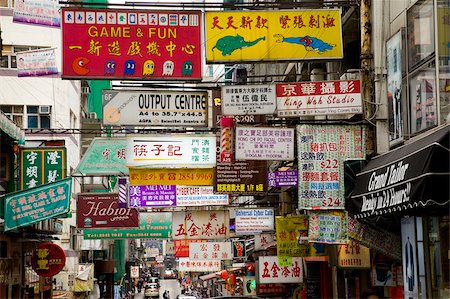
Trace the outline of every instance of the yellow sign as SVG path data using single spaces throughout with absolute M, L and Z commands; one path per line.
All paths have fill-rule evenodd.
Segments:
M 308 215 L 300 215 L 298 216 L 291 216 L 287 217 L 277 216 L 276 219 L 276 225 L 277 255 L 280 261 L 280 257 L 298 257 L 309 256 L 310 246 L 308 242 Z
M 325 59 L 337 59 L 343 57 L 341 20 L 341 9 L 312 9 L 310 10 L 263 11 L 214 11 L 206 12 L 205 23 L 206 31 L 207 63 L 219 63 L 235 61 L 259 61 Z
M 184 168 L 170 169 L 153 169 L 129 168 L 130 180 L 130 185 L 178 185 L 203 186 L 214 185 L 214 168 L 206 168 L 188 169 Z
M 370 250 L 366 247 L 353 240 L 349 239 L 349 243 L 345 245 L 339 245 L 338 258 L 338 266 L 342 268 L 365 268 L 369 269 L 371 267 L 370 260 Z

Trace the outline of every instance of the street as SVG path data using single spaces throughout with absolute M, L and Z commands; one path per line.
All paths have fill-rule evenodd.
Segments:
M 181 292 L 181 288 L 177 279 L 169 279 L 165 280 L 161 279 L 160 282 L 159 299 L 163 299 L 163 295 L 166 290 L 170 291 L 169 292 L 170 299 L 176 299 L 179 294 L 180 296 Z M 139 293 L 135 293 L 134 299 L 145 299 L 144 293 L 144 289 Z

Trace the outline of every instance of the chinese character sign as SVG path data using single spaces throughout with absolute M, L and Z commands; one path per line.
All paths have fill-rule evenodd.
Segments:
M 263 284 L 270 283 L 300 283 L 303 279 L 302 258 L 298 257 L 292 258 L 291 265 L 280 266 L 278 256 L 259 256 L 259 283 Z
M 129 207 L 153 207 L 176 206 L 176 185 L 129 185 L 129 191 L 128 189 L 129 199 Z
M 324 211 L 309 211 L 309 230 L 308 234 L 309 242 L 317 243 L 336 244 L 348 244 L 348 217 L 346 211 L 334 211 L 330 212 Z
M 193 185 L 197 186 L 212 185 L 214 184 L 214 168 L 180 168 L 162 169 L 130 168 L 130 184 L 135 185 Z
M 207 242 L 207 240 L 193 239 L 185 239 L 181 240 L 174 240 L 174 253 L 175 257 L 189 257 L 190 251 L 190 244 L 192 243 L 203 242 Z
M 272 115 L 275 113 L 276 108 L 275 89 L 275 85 L 231 85 L 222 87 L 222 111 L 223 115 L 247 115 L 251 114 Z
M 53 27 L 60 27 L 61 22 L 61 18 L 59 10 L 61 9 L 60 5 L 58 0 L 24 0 L 22 1 L 14 1 L 13 22 L 33 24 L 48 26 Z
M 282 170 L 284 171 L 279 171 L 269 172 L 268 175 L 268 186 L 271 188 L 279 188 L 283 186 L 297 186 L 298 184 L 298 171 L 296 170 Z
M 344 209 L 345 205 L 344 198 L 344 170 L 343 161 L 353 159 L 365 159 L 364 129 L 360 126 L 356 126 L 308 125 L 298 125 L 297 132 L 299 168 L 299 209 Z
M 188 258 L 179 258 L 178 265 L 178 270 L 184 272 L 215 272 L 220 271 L 221 267 L 221 261 L 219 260 L 191 260 Z
M 18 77 L 33 76 L 41 76 L 54 74 L 58 74 L 58 70 L 56 60 L 55 47 L 50 49 L 42 49 L 22 52 L 18 52 L 16 56 L 17 62 L 18 73 Z
M 215 211 L 197 211 L 173 212 L 172 233 L 174 240 L 187 239 L 224 239 L 229 237 L 229 211 L 225 210 L 217 210 Z
M 200 30 L 201 14 L 197 11 L 170 12 L 166 11 L 94 9 L 71 8 L 62 10 L 63 77 L 69 78 L 142 79 L 162 79 L 166 80 L 177 79 L 201 79 L 201 57 Z
M 67 170 L 66 163 L 66 148 L 28 148 L 21 150 L 20 155 L 21 159 L 20 184 L 22 190 L 35 187 L 60 180 L 66 177 Z
M 259 250 L 266 249 L 268 246 L 272 245 L 275 239 L 275 235 L 271 233 L 260 233 L 262 234 L 258 234 L 254 235 L 254 250 Z
M 341 268 L 361 268 L 370 269 L 371 265 L 370 260 L 370 249 L 360 244 L 359 242 L 349 239 L 349 243 L 344 245 L 339 245 L 338 250 L 338 266 Z
M 60 272 L 64 268 L 66 260 L 66 256 L 64 251 L 59 245 L 49 242 L 38 244 L 38 246 L 35 249 L 31 258 L 31 264 L 33 269 L 39 276 L 48 277 L 54 276 Z
M 206 54 L 208 63 L 217 63 L 233 61 L 264 61 L 304 59 L 331 59 L 343 57 L 341 22 L 341 11 L 337 9 L 318 9 L 314 10 L 257 11 L 216 11 L 206 12 L 205 20 L 206 38 Z
M 277 256 L 300 257 L 309 255 L 308 230 L 308 215 L 300 215 L 298 216 L 291 216 L 287 217 L 277 216 L 276 219 L 276 230 L 277 252 Z
M 232 248 L 232 242 L 194 242 L 189 244 L 189 256 L 190 260 L 229 260 L 233 259 Z

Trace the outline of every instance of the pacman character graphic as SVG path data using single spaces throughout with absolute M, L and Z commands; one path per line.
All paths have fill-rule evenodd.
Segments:
M 78 57 L 73 61 L 72 66 L 72 68 L 74 72 L 78 75 L 85 75 L 89 73 L 89 69 L 85 66 L 89 63 L 90 60 L 88 58 L 84 57 Z
M 168 60 L 164 62 L 163 66 L 163 70 L 162 75 L 165 76 L 172 76 L 174 69 L 174 62 L 169 60 Z
M 188 77 L 192 76 L 193 70 L 193 65 L 192 61 L 186 61 L 183 63 L 182 70 L 182 76 L 188 76 Z
M 126 75 L 133 76 L 135 72 L 136 66 L 136 64 L 134 60 L 128 60 L 125 62 L 124 69 L 124 75 Z
M 116 62 L 113 60 L 107 60 L 104 67 L 104 74 L 107 75 L 114 75 L 116 70 Z
M 212 50 L 217 49 L 222 52 L 222 56 L 230 55 L 236 50 L 245 48 L 250 47 L 255 45 L 259 42 L 265 40 L 265 37 L 258 38 L 252 41 L 245 41 L 243 37 L 237 34 L 236 36 L 226 36 L 219 39 L 217 41 L 215 45 L 212 49 Z
M 298 44 L 304 46 L 307 51 L 315 51 L 319 53 L 319 54 L 323 54 L 325 52 L 333 49 L 336 45 L 331 44 L 327 43 L 320 39 L 313 37 L 308 36 L 298 37 L 284 37 L 283 35 L 279 34 L 275 34 L 274 37 L 277 38 L 277 43 L 285 43 Z
M 153 60 L 148 60 L 144 62 L 143 67 L 143 76 L 150 76 L 154 74 L 155 65 Z

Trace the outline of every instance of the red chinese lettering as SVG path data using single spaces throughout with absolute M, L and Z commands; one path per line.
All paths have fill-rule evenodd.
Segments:
M 199 227 L 194 223 L 193 222 L 191 226 L 190 226 L 188 230 L 189 234 L 189 236 L 198 236 L 198 230 L 201 228 Z
M 295 277 L 300 277 L 300 272 L 301 270 L 299 266 L 298 265 L 298 261 L 296 261 L 295 260 L 294 265 L 292 268 L 292 276 Z
M 169 145 L 168 148 L 168 156 L 182 156 L 182 153 L 180 153 L 181 148 L 180 147 L 180 146 Z
M 319 19 L 320 18 L 318 14 L 317 19 L 316 19 L 314 15 L 311 15 L 310 18 L 309 23 L 309 27 L 312 28 L 320 28 Z
M 187 234 L 184 227 L 184 224 L 179 224 L 179 227 L 175 235 L 175 236 L 179 236 L 181 235 L 185 236 Z
M 262 277 L 265 278 L 270 278 L 270 276 L 268 266 L 268 262 L 264 262 L 263 265 L 264 263 L 264 267 Z
M 294 18 L 293 22 L 294 28 L 299 28 L 306 27 L 306 25 L 305 25 L 301 16 L 294 16 Z
M 150 151 L 156 152 L 155 155 L 156 156 L 160 155 L 161 151 L 162 152 L 166 150 L 162 149 L 163 145 L 157 144 L 154 145 L 155 148 Z
M 217 216 L 216 212 L 212 212 L 211 214 L 210 212 L 210 216 L 209 221 L 217 221 Z
M 233 16 L 229 16 L 228 19 L 227 25 L 227 29 L 230 28 L 237 29 L 237 27 L 232 24 L 234 23 Z
M 287 266 L 284 266 L 282 271 L 282 275 L 285 277 L 288 277 L 291 272 L 291 270 L 290 272 Z
M 240 27 L 242 28 L 246 28 L 251 29 L 251 23 L 254 21 L 250 19 L 252 18 L 243 16 L 241 22 L 242 22 Z
M 134 154 L 137 156 L 143 156 L 147 154 L 148 153 L 147 149 L 147 145 L 135 145 L 133 149 L 134 150 Z
M 213 16 L 213 23 L 211 29 L 217 28 L 219 29 L 223 29 L 223 27 L 219 26 L 219 19 L 216 15 L 214 18 Z
M 278 277 L 278 271 L 280 271 L 281 270 L 276 263 L 277 262 L 274 262 L 271 268 L 272 273 L 272 277 Z
M 323 27 L 325 28 L 334 27 L 335 25 L 335 19 L 329 15 L 328 14 L 325 18 L 324 16 L 325 20 L 323 23 Z
M 281 26 L 281 28 L 285 29 L 289 27 L 288 23 L 290 20 L 289 16 L 285 15 L 286 16 L 280 16 L 280 19 L 279 19 Z
M 255 27 L 260 28 L 267 28 L 269 27 L 265 24 L 269 21 L 268 20 L 259 16 L 257 16 L 256 21 Z

